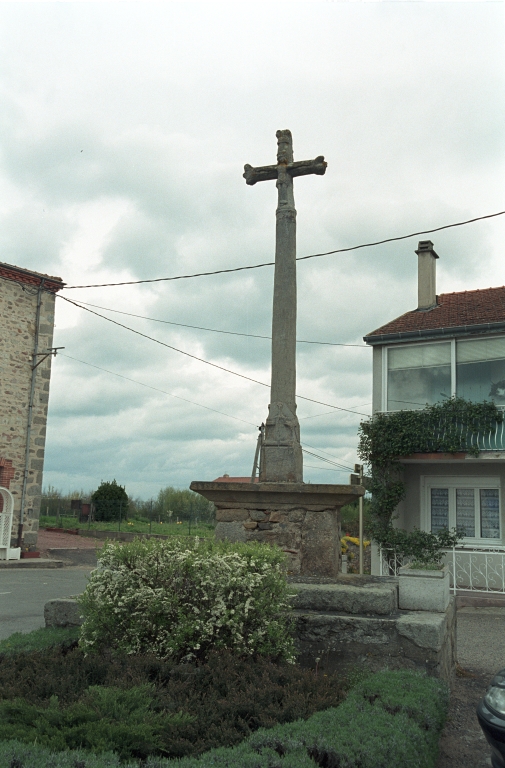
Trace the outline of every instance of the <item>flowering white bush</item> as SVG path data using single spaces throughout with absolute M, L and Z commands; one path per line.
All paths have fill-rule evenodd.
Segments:
M 98 652 L 105 648 L 127 654 L 152 653 L 161 658 L 186 659 L 203 658 L 211 649 L 229 649 L 244 655 L 263 654 L 294 661 L 294 645 L 290 632 L 291 624 L 288 588 L 285 575 L 285 554 L 277 548 L 258 543 L 244 544 L 175 538 L 163 541 L 138 539 L 126 544 L 107 542 L 100 554 L 101 567 L 93 572 L 85 591 L 79 600 L 85 620 L 81 629 L 80 645 L 87 652 Z

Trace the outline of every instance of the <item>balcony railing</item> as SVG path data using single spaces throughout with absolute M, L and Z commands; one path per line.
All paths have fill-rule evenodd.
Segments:
M 449 566 L 451 591 L 455 594 L 459 591 L 471 591 L 498 594 L 505 594 L 505 546 L 467 545 L 461 544 L 454 548 L 445 550 L 445 563 Z M 397 576 L 399 568 L 409 561 L 395 552 L 380 549 L 379 554 L 380 576 Z
M 495 427 L 491 430 L 481 431 L 473 434 L 465 425 L 456 425 L 456 433 L 461 436 L 468 447 L 477 447 L 479 451 L 505 451 L 505 419 L 500 423 L 496 423 Z M 448 428 L 442 421 L 433 433 L 433 452 L 435 452 L 438 441 L 446 435 Z M 505 414 L 505 405 L 498 405 L 497 408 Z M 382 414 L 388 414 L 399 413 L 396 411 L 387 412 L 383 411 Z M 451 430 L 454 430 L 454 423 L 451 423 Z

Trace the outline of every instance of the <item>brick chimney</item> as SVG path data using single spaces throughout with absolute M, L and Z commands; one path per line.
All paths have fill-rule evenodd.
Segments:
M 416 252 L 418 256 L 418 310 L 427 310 L 432 308 L 437 305 L 436 284 L 436 261 L 439 257 L 435 252 L 433 248 L 433 243 L 429 240 L 424 241 L 419 241 Z

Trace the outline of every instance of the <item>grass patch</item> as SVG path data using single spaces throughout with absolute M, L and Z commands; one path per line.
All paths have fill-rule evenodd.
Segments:
M 22 652 L 38 651 L 59 645 L 63 647 L 68 646 L 77 641 L 79 637 L 80 627 L 58 628 L 60 627 L 46 628 L 44 627 L 27 633 L 16 632 L 7 638 L 0 641 L 0 654 L 6 654 Z

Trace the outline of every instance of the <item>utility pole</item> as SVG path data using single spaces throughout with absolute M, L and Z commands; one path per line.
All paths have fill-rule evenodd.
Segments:
M 363 496 L 360 496 L 358 501 L 359 507 L 359 575 L 363 575 L 363 554 L 364 550 L 363 543 Z M 358 474 L 360 483 L 358 484 L 363 485 L 363 465 L 359 464 L 355 464 L 354 471 Z

